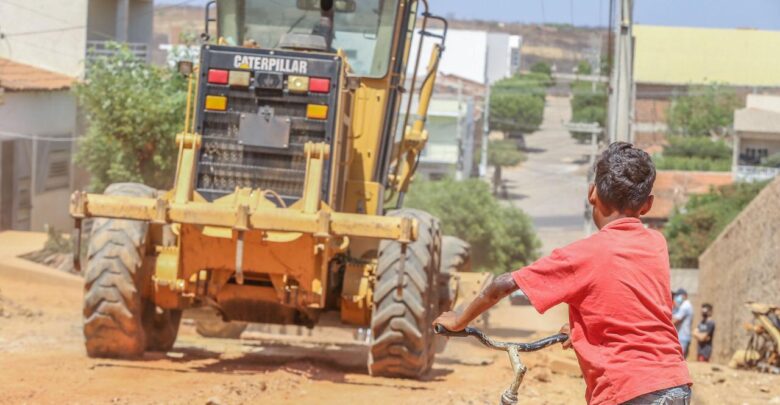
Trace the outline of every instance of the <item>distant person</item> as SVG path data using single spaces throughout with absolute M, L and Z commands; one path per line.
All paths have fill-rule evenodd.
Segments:
M 680 344 L 683 350 L 683 357 L 687 358 L 692 338 L 691 329 L 692 328 L 693 312 L 692 305 L 688 299 L 688 295 L 686 289 L 680 288 L 675 293 L 675 297 L 674 298 L 676 309 L 673 313 L 673 322 L 677 330 Z
M 715 323 L 712 319 L 712 305 L 708 303 L 704 303 L 701 307 L 701 320 L 693 334 L 694 337 L 697 341 L 698 346 L 697 351 L 697 360 L 701 362 L 709 362 L 712 352 L 712 343 L 715 327 Z
M 446 312 L 432 322 L 453 331 L 459 331 L 506 296 L 519 289 L 526 295 L 535 309 L 541 313 L 560 303 L 568 303 L 570 323 L 561 329 L 571 337 L 562 345 L 574 348 L 586 385 L 586 399 L 589 404 L 690 404 L 691 380 L 672 321 L 672 305 L 667 243 L 661 233 L 645 227 L 639 218 L 651 209 L 653 202 L 651 192 L 655 178 L 655 168 L 649 154 L 627 143 L 617 142 L 611 144 L 601 155 L 595 166 L 595 182 L 589 186 L 588 200 L 592 207 L 592 217 L 599 232 L 557 250 L 547 256 L 521 269 L 498 276 L 460 313 Z

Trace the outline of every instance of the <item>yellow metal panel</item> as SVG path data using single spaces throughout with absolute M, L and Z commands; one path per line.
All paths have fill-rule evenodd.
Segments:
M 227 97 L 222 96 L 207 95 L 205 106 L 207 110 L 221 111 L 225 111 L 227 107 Z
M 777 86 L 780 82 L 780 31 L 766 31 L 742 29 L 720 29 L 634 25 L 633 30 L 636 39 L 635 50 L 634 78 L 639 83 L 680 84 L 701 84 L 715 82 L 737 85 L 760 86 Z
M 377 209 L 381 202 L 381 198 L 383 191 L 383 186 L 378 183 L 367 181 L 349 181 L 346 188 L 351 191 L 345 196 L 344 211 L 348 212 L 369 214 L 370 215 L 377 215 Z

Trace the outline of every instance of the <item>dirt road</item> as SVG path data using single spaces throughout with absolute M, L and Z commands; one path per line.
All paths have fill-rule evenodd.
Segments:
M 281 336 L 249 330 L 241 340 L 204 339 L 196 335 L 192 326 L 185 324 L 173 352 L 150 355 L 136 361 L 89 359 L 85 354 L 81 332 L 81 279 L 10 257 L 20 247 L 8 247 L 19 240 L 38 236 L 0 234 L 0 404 L 79 403 L 170 403 L 174 404 L 311 403 L 427 404 L 494 403 L 512 376 L 503 353 L 492 352 L 466 341 L 451 340 L 445 352 L 438 356 L 432 372 L 422 381 L 370 378 L 365 371 L 366 347 L 352 340 L 352 331 L 327 328 L 315 330 L 311 338 L 305 329 L 287 328 L 288 334 Z M 530 369 L 521 392 L 522 404 L 560 404 L 583 403 L 584 388 L 572 353 L 554 347 L 523 357 Z M 691 368 L 695 378 L 696 404 L 753 404 L 780 403 L 780 378 L 692 363 Z M 491 314 L 491 335 L 504 339 L 527 340 L 555 329 L 566 308 L 540 318 L 529 307 L 512 307 L 504 303 Z

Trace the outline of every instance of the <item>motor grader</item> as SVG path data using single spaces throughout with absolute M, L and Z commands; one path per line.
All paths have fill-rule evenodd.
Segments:
M 430 369 L 435 352 L 431 320 L 453 305 L 454 291 L 448 264 L 441 261 L 442 239 L 438 220 L 426 212 L 401 207 L 427 138 L 424 125 L 445 37 L 425 30 L 435 20 L 446 29 L 446 21 L 429 13 L 427 0 L 219 0 L 206 6 L 206 28 L 198 66 L 191 69 L 184 130 L 174 137 L 178 146 L 177 169 L 172 189 L 161 192 L 140 184 L 111 184 L 103 194 L 73 193 L 70 210 L 80 234 L 82 220 L 93 218 L 85 260 L 84 333 L 88 355 L 95 357 L 138 357 L 146 351 L 165 351 L 173 347 L 184 308 L 212 307 L 226 321 L 314 326 L 324 314 L 336 314 L 342 324 L 371 328 L 368 368 L 372 375 L 415 378 Z M 421 55 L 417 52 L 413 77 L 405 79 L 412 41 L 419 27 L 422 37 L 435 42 L 425 73 L 418 74 Z M 457 263 L 467 263 L 463 249 L 454 248 Z M 410 114 L 412 103 L 401 98 L 417 96 L 417 113 Z M 216 22 L 216 36 L 209 35 L 209 22 Z

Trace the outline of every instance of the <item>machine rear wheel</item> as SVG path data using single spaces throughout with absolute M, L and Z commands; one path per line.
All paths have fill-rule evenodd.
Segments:
M 442 246 L 440 270 L 438 279 L 439 299 L 439 311 L 442 312 L 452 310 L 454 304 L 456 292 L 453 288 L 451 281 L 456 272 L 471 272 L 470 244 L 463 240 L 453 236 L 444 236 L 442 239 Z M 436 335 L 435 339 L 436 353 L 444 352 L 448 339 L 444 336 Z
M 94 221 L 89 243 L 85 276 L 85 293 L 83 309 L 85 344 L 89 357 L 117 357 L 128 358 L 141 356 L 145 350 L 169 350 L 175 341 L 181 315 L 180 311 L 162 310 L 141 295 L 144 283 L 148 282 L 144 270 L 147 258 L 147 245 L 148 222 L 100 218 Z M 119 183 L 108 186 L 105 195 L 144 197 L 155 197 L 158 191 L 143 185 L 131 183 Z
M 396 241 L 381 241 L 379 249 L 376 283 L 373 296 L 374 304 L 371 325 L 373 339 L 369 357 L 369 373 L 375 376 L 416 378 L 426 373 L 432 365 L 435 351 L 431 323 L 439 313 L 437 279 L 441 250 L 441 237 L 438 219 L 420 210 L 404 209 L 390 212 L 388 216 L 416 218 L 419 223 L 418 239 L 404 247 Z
M 470 253 L 471 247 L 469 243 L 463 240 L 453 236 L 444 236 L 442 239 L 442 247 L 439 286 L 439 294 L 440 306 L 443 311 L 451 310 L 454 302 L 454 292 L 450 285 L 450 278 L 457 272 L 471 272 L 471 260 Z

